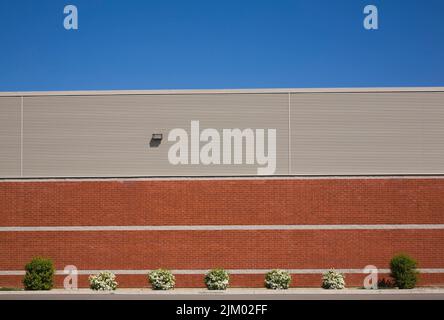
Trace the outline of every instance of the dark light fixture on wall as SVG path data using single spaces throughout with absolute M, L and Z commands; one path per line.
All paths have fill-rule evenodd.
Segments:
M 158 147 L 160 145 L 163 138 L 163 134 L 159 133 L 153 133 L 150 142 L 150 147 Z

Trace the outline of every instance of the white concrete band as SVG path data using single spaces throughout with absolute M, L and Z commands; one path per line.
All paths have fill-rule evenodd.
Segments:
M 340 225 L 185 225 L 157 226 L 153 225 L 147 226 L 37 226 L 27 227 L 23 226 L 9 227 L 0 227 L 0 232 L 64 232 L 87 231 L 239 231 L 274 230 L 278 231 L 289 230 L 436 230 L 440 230 L 444 229 L 444 224 L 342 224 Z
M 231 274 L 240 274 L 238 275 L 247 274 L 264 274 L 272 269 L 228 269 L 227 271 Z M 118 275 L 145 275 L 152 270 L 147 269 L 145 270 L 120 269 L 118 270 L 106 270 Z M 207 269 L 181 269 L 177 270 L 171 270 L 172 273 L 178 275 L 199 275 L 204 274 L 210 270 Z M 292 274 L 321 274 L 331 269 L 288 269 L 282 268 Z M 0 276 L 21 276 L 25 274 L 25 271 L 19 270 L 5 270 L 0 272 Z M 423 274 L 438 273 L 444 273 L 444 268 L 419 268 L 418 271 Z M 364 269 L 335 269 L 336 271 L 347 274 L 366 274 L 369 272 L 364 272 Z M 100 270 L 78 270 L 76 274 L 85 275 L 96 274 L 105 270 Z M 390 269 L 378 269 L 378 272 L 384 274 L 390 273 Z M 56 275 L 65 275 L 66 273 L 62 270 L 57 270 Z

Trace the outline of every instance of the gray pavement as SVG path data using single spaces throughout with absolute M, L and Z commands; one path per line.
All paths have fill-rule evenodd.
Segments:
M 225 291 L 210 291 L 203 289 L 176 289 L 168 291 L 156 291 L 149 289 L 118 289 L 113 292 L 95 292 L 88 289 L 70 290 L 56 289 L 49 291 L 0 291 L 0 300 L 104 300 L 444 300 L 444 288 L 419 288 L 408 290 L 389 289 L 379 290 L 350 289 L 338 290 L 327 290 L 315 288 L 311 289 L 301 289 L 297 288 L 285 290 L 247 289 L 232 288 Z

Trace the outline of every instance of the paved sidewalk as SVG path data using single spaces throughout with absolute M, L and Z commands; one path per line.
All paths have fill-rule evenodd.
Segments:
M 70 291 L 61 289 L 56 289 L 49 291 L 0 291 L 0 300 L 15 300 L 19 299 L 32 300 L 81 300 L 85 299 L 92 300 L 356 300 L 431 300 L 444 300 L 444 288 L 420 288 L 408 290 L 389 289 L 379 290 L 350 289 L 338 290 L 327 290 L 315 288 L 310 289 L 302 288 L 294 288 L 286 290 L 248 289 L 235 288 L 224 291 L 210 291 L 203 289 L 177 289 L 166 291 L 155 291 L 147 288 L 145 289 L 118 289 L 113 292 L 97 292 L 87 289 L 82 289 Z

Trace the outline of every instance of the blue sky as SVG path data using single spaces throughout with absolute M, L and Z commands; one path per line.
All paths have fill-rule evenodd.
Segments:
M 303 0 L 298 1 L 224 0 L 189 1 L 147 0 L 118 1 L 106 0 L 62 0 L 40 1 L 0 0 L 0 91 L 49 90 L 154 89 L 302 87 L 443 86 L 444 79 L 444 0 L 411 1 L 407 0 L 363 1 L 357 0 Z M 363 8 L 368 4 L 375 4 L 379 10 L 379 30 L 369 31 L 363 28 Z M 79 11 L 79 29 L 67 31 L 63 26 L 63 7 L 68 4 L 75 4 Z

